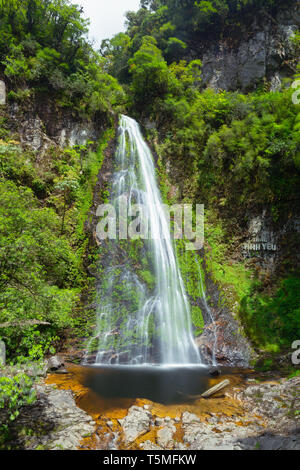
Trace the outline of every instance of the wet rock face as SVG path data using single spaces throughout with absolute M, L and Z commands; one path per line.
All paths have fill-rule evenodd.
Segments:
M 242 335 L 240 325 L 222 299 L 222 295 L 217 285 L 213 282 L 207 272 L 205 282 L 209 301 L 209 305 L 211 316 L 205 315 L 205 305 L 200 305 L 204 317 L 205 325 L 202 335 L 196 339 L 196 343 L 200 351 L 202 359 L 206 364 L 213 364 L 213 356 L 218 365 L 222 366 L 243 367 L 248 367 L 251 357 L 251 348 L 249 343 L 246 338 Z
M 277 89 L 281 86 L 282 78 L 293 75 L 292 65 L 288 66 L 294 59 L 294 50 L 291 38 L 296 30 L 299 29 L 300 21 L 299 6 L 296 5 L 288 11 L 284 10 L 275 18 L 260 15 L 238 41 L 233 43 L 232 38 L 226 38 L 222 40 L 208 43 L 203 48 L 202 60 L 203 64 L 203 82 L 207 85 L 216 89 L 233 90 L 239 89 L 245 91 L 255 88 L 260 81 L 264 78 L 270 81 L 272 90 Z

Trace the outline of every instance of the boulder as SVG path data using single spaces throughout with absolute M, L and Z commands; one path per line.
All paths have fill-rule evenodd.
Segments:
M 146 433 L 150 430 L 151 418 L 151 413 L 147 411 L 143 408 L 135 406 L 131 406 L 127 415 L 124 419 L 119 419 L 119 422 L 123 428 L 125 444 L 129 444 L 134 441 L 140 436 Z
M 173 436 L 176 431 L 176 428 L 172 420 L 170 422 L 166 422 L 166 425 L 159 429 L 157 433 L 157 441 L 158 445 L 165 449 L 171 449 L 174 447 L 174 443 Z
M 48 360 L 47 371 L 48 372 L 54 372 L 60 374 L 68 373 L 67 372 L 67 370 L 65 369 L 63 361 L 57 356 L 53 356 Z

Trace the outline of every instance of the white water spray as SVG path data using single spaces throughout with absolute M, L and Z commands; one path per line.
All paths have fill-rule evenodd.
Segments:
M 150 150 L 142 136 L 137 121 L 123 115 L 120 120 L 119 133 L 119 142 L 116 154 L 116 171 L 112 180 L 111 203 L 118 213 L 120 196 L 126 195 L 130 204 L 141 204 L 145 209 L 151 235 L 149 240 L 127 240 L 119 239 L 102 242 L 102 260 L 105 260 L 101 275 L 102 282 L 98 287 L 97 333 L 90 343 L 90 351 L 96 339 L 98 343 L 95 364 L 202 364 L 199 351 L 194 341 L 189 304 L 170 235 L 169 226 L 163 206 L 155 175 L 155 168 Z

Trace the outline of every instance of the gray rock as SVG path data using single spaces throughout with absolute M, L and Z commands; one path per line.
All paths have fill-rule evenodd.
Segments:
M 279 74 L 277 73 L 275 73 L 275 74 L 271 79 L 270 91 L 275 92 L 280 90 L 282 86 L 282 82 Z
M 144 450 L 164 450 L 163 448 L 153 443 L 149 440 L 145 441 L 145 442 L 140 444 L 140 448 Z
M 174 425 L 172 421 L 166 423 L 168 424 L 162 428 L 158 430 L 157 435 L 157 441 L 158 445 L 165 449 L 172 449 L 174 446 L 173 436 L 176 431 L 176 427 Z
M 300 417 L 297 412 L 300 408 L 300 377 L 296 377 L 292 379 L 282 381 L 279 383 L 264 383 L 257 385 L 250 385 L 245 390 L 238 394 L 238 399 L 243 402 L 246 409 L 253 414 L 261 416 L 268 422 L 268 427 L 272 430 L 274 434 L 292 433 L 293 429 L 300 428 Z
M 26 114 L 16 102 L 9 103 L 8 112 L 12 124 L 18 132 L 20 137 L 20 141 L 23 147 L 28 147 L 34 150 L 38 154 L 38 158 L 42 158 L 45 153 L 51 148 L 64 147 L 68 145 L 84 145 L 88 141 L 97 141 L 100 130 L 100 124 L 86 122 L 74 117 L 71 113 L 66 112 L 58 114 L 56 109 L 51 100 L 40 102 L 33 100 L 27 107 Z
M 0 105 L 5 105 L 6 103 L 6 86 L 4 81 L 0 80 Z
M 124 419 L 120 419 L 119 422 L 123 428 L 125 444 L 128 444 L 132 442 L 140 436 L 144 434 L 150 430 L 151 418 L 151 413 L 140 407 L 132 406 L 129 410 L 128 414 Z
M 47 371 L 51 372 L 55 372 L 59 370 L 60 369 L 64 368 L 64 364 L 58 356 L 51 356 L 53 357 L 49 358 L 47 367 Z
M 51 386 L 41 383 L 35 386 L 37 396 L 37 401 L 32 405 L 23 408 L 22 412 L 13 424 L 14 444 L 16 448 L 28 450 L 38 449 L 59 450 L 76 450 L 80 445 L 82 439 L 92 434 L 95 430 L 95 424 L 91 417 L 77 406 L 73 397 L 72 392 L 55 389 Z M 30 436 L 22 432 L 23 429 L 31 429 Z
M 156 418 L 155 421 L 155 425 L 158 426 L 162 426 L 164 423 L 164 419 L 160 418 Z
M 282 79 L 291 74 L 285 64 L 294 59 L 295 54 L 291 38 L 299 27 L 299 6 L 295 5 L 287 12 L 280 12 L 275 20 L 265 16 L 263 21 L 257 17 L 253 23 L 235 44 L 230 38 L 225 38 L 200 45 L 199 49 L 203 51 L 201 57 L 203 65 L 203 82 L 214 89 L 235 90 L 240 89 L 244 91 L 255 88 L 263 79 L 270 81 L 272 91 L 280 88 Z M 197 54 L 199 59 L 199 50 Z
M 192 414 L 188 412 L 184 412 L 182 416 L 182 421 L 184 425 L 199 423 L 202 421 L 194 414 Z
M 1 339 L 0 342 L 0 365 L 5 365 L 6 363 L 6 348 L 5 344 Z

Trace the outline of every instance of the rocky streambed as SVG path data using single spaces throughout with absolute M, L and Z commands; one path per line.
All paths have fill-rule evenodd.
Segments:
M 172 405 L 165 405 L 142 399 L 103 399 L 81 385 L 77 369 L 69 365 L 67 374 L 51 374 L 36 383 L 37 400 L 33 405 L 25 407 L 14 424 L 14 448 L 31 449 L 52 449 L 113 450 L 118 449 L 141 450 L 252 450 L 256 449 L 277 450 L 300 450 L 300 377 L 290 379 L 237 375 L 229 377 L 231 384 L 228 388 L 213 397 Z M 217 378 L 212 380 L 212 384 L 224 379 Z

